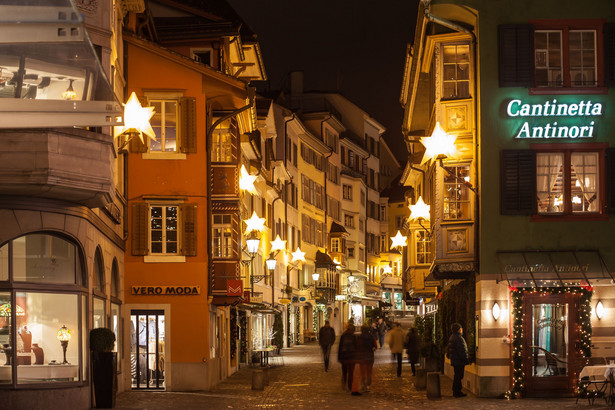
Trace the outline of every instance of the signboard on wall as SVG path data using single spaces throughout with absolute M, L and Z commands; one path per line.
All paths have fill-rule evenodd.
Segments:
M 131 286 L 131 294 L 134 295 L 164 296 L 179 295 L 200 295 L 200 286 Z

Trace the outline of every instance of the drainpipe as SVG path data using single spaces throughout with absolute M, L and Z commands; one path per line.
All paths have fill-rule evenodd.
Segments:
M 327 208 L 328 210 L 327 188 L 328 166 L 326 166 L 324 171 L 325 175 L 324 182 L 324 198 L 325 204 L 324 203 L 325 210 L 324 208 L 325 222 L 325 229 L 328 229 L 327 226 L 328 213 Z M 332 117 L 332 113 L 329 113 L 329 116 L 321 121 L 321 137 L 326 146 L 326 143 L 324 133 L 324 123 Z M 331 152 L 324 158 L 326 159 L 330 158 L 334 152 L 332 148 L 330 147 Z
M 238 115 L 254 106 L 256 89 L 253 87 L 248 86 L 246 90 L 249 103 L 246 105 L 220 118 L 207 128 L 206 135 L 206 153 L 208 156 L 206 160 L 206 170 L 208 178 L 206 189 L 207 199 L 206 204 L 207 217 L 209 218 L 212 213 L 212 196 L 210 179 L 212 174 L 211 159 L 209 155 L 211 148 L 212 141 L 211 140 L 213 132 L 217 126 L 228 119 Z M 211 240 L 207 240 L 208 271 L 207 274 L 208 281 L 207 286 L 208 298 L 212 298 L 210 291 L 211 284 L 213 279 L 212 274 L 213 268 L 212 245 Z M 209 223 L 205 226 L 209 227 Z
M 429 12 L 431 0 L 421 0 L 425 8 L 425 19 L 449 28 L 455 31 L 465 33 L 470 35 L 472 40 L 472 55 L 474 63 L 474 93 L 473 97 L 474 109 L 474 116 L 477 117 L 478 109 L 478 82 L 476 66 L 478 65 L 476 50 L 476 36 L 472 31 L 458 24 L 434 15 Z M 475 193 L 475 222 L 476 226 L 475 243 L 475 248 L 477 264 L 477 270 L 478 272 L 479 250 L 479 222 L 479 201 L 478 190 Z M 474 175 L 477 187 L 478 188 L 478 158 L 479 152 L 477 140 L 480 126 L 479 121 L 474 121 L 476 125 L 474 151 L 475 168 Z
M 289 246 L 288 231 L 288 191 L 287 187 L 292 181 L 292 175 L 289 174 L 291 181 L 285 181 L 284 206 L 284 224 L 285 222 L 284 237 L 287 241 L 287 246 Z M 284 161 L 285 169 L 288 170 L 288 153 L 290 145 L 290 142 L 288 138 L 288 123 L 294 120 L 296 116 L 293 111 L 291 118 L 285 121 L 284 126 L 284 138 L 285 144 Z M 288 264 L 286 267 L 287 285 L 290 286 L 290 270 Z

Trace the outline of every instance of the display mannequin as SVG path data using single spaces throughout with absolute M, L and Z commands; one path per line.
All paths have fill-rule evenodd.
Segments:
M 31 351 L 32 339 L 32 335 L 31 333 L 26 325 L 24 325 L 22 329 L 19 330 L 19 334 L 23 342 L 23 352 L 30 353 Z
M 39 365 L 40 364 L 44 364 L 44 353 L 43 348 L 39 347 L 38 343 L 33 343 L 32 346 L 32 352 L 34 353 L 35 357 L 35 364 Z

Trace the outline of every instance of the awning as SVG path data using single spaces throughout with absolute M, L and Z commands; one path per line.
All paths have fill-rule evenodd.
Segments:
M 507 251 L 497 252 L 497 257 L 500 268 L 501 280 L 507 280 L 510 286 L 517 287 L 553 287 L 576 286 L 589 286 L 612 285 L 615 281 L 612 273 L 608 268 L 598 250 L 560 251 L 536 251 Z

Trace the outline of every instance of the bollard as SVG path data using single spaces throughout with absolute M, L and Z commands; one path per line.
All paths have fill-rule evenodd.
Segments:
M 427 398 L 432 399 L 441 398 L 440 383 L 440 372 L 428 372 L 426 378 Z
M 264 378 L 264 374 L 263 370 L 260 370 L 256 369 L 252 371 L 252 390 L 264 390 L 264 386 L 265 382 Z
M 426 377 L 427 373 L 426 369 L 422 368 L 418 369 L 416 369 L 416 375 L 414 383 L 415 388 L 418 390 L 422 390 L 426 388 Z
M 266 367 L 262 367 L 263 372 L 264 376 L 264 384 L 265 386 L 269 386 L 270 382 L 270 377 L 269 366 L 264 366 Z

